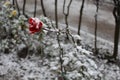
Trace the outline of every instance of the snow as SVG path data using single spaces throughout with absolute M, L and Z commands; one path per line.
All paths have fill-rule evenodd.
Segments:
M 24 24 L 24 22 L 28 25 L 24 16 L 20 16 L 19 20 L 15 19 L 14 25 L 11 26 L 14 37 L 10 38 L 8 38 L 0 39 L 1 43 L 0 44 L 0 71 L 0 80 L 50 80 L 59 80 L 61 79 L 58 79 L 63 77 L 69 80 L 119 80 L 120 78 L 120 68 L 119 66 L 115 64 L 110 63 L 109 64 L 107 59 L 102 59 L 96 58 L 93 54 L 91 49 L 93 49 L 94 41 L 94 36 L 84 31 L 81 31 L 81 36 L 73 34 L 72 35 L 75 40 L 80 40 L 82 44 L 81 46 L 74 45 L 73 41 L 70 39 L 67 43 L 65 42 L 66 36 L 65 34 L 61 32 L 59 36 L 60 38 L 60 44 L 63 51 L 63 54 L 60 53 L 60 46 L 58 45 L 57 36 L 57 32 L 61 30 L 57 29 L 56 29 L 52 27 L 51 22 L 48 18 L 41 16 L 40 19 L 45 25 L 45 30 L 44 34 L 39 33 L 33 34 L 35 35 L 30 35 L 28 31 L 28 27 L 23 30 L 22 29 L 20 24 L 19 26 L 19 22 L 23 24 Z M 98 37 L 98 40 L 99 48 L 102 48 L 100 52 L 104 51 L 104 50 L 108 49 L 109 52 L 112 52 L 113 47 L 113 43 L 111 42 Z M 26 54 L 24 50 L 23 51 L 24 48 L 28 49 L 27 53 L 29 52 L 26 57 L 22 58 L 18 56 L 18 52 L 22 54 Z M 65 25 L 63 24 L 59 24 L 64 29 L 60 29 L 64 32 Z M 6 54 L 5 55 L 5 50 L 7 47 L 10 51 Z M 71 30 L 76 31 L 76 28 L 69 26 Z M 61 66 L 60 58 L 61 56 L 63 64 Z M 62 66 L 64 67 L 63 72 L 62 74 L 61 67 Z M 0 17 L 4 17 L 2 16 L 0 16 Z M 16 27 L 20 26 L 19 27 L 19 28 Z
M 61 72 L 60 69 L 59 55 L 60 55 L 59 51 L 59 47 L 57 43 L 56 36 L 55 38 L 56 30 L 55 32 L 53 31 L 51 32 L 47 31 L 45 35 L 46 35 L 43 39 L 43 43 L 48 46 L 45 46 L 44 49 L 44 53 L 46 54 L 39 56 L 34 55 L 36 54 L 28 55 L 25 59 L 19 58 L 18 59 L 17 52 L 6 54 L 6 55 L 3 53 L 0 54 L 0 75 L 1 75 L 0 79 L 13 80 L 14 80 L 17 78 L 21 80 L 27 80 L 31 79 L 38 80 L 50 80 L 54 79 L 58 80 L 58 75 L 59 77 Z M 119 80 L 120 76 L 119 75 L 120 71 L 118 66 L 114 65 L 113 63 L 110 68 L 106 61 L 99 61 L 99 59 L 96 59 L 92 54 L 92 52 L 85 49 L 81 46 L 77 46 L 76 49 L 72 43 L 71 45 L 71 42 L 66 44 L 63 42 L 61 42 L 61 45 L 64 53 L 62 58 L 63 60 L 63 65 L 65 69 L 66 70 L 67 70 L 66 74 L 64 75 L 67 79 L 71 80 L 75 79 L 76 80 L 85 80 L 90 79 L 88 80 L 93 80 L 101 78 L 101 80 Z M 33 44 L 44 45 L 37 42 L 37 35 L 34 35 L 30 37 L 34 39 L 32 39 L 32 43 L 37 50 L 37 46 Z M 20 49 L 21 49 L 26 46 L 24 45 L 26 44 L 21 44 L 17 47 Z M 75 39 L 80 39 L 82 38 L 77 35 L 73 35 Z M 90 34 L 88 34 L 82 31 L 84 33 L 90 36 Z M 24 32 L 23 34 L 20 35 L 24 35 Z M 60 35 L 63 36 L 64 34 Z M 84 40 L 83 37 L 82 40 Z M 46 34 L 49 33 L 51 34 Z M 36 39 L 35 41 L 33 40 Z M 52 33 L 52 37 L 51 35 Z M 101 39 L 100 41 L 102 41 Z M 87 44 L 89 44 L 88 42 Z M 63 38 L 64 40 L 64 37 Z

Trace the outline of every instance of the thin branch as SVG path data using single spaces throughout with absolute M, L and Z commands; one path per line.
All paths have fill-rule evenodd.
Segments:
M 113 0 L 114 2 L 113 17 L 114 15 L 115 21 L 115 27 L 114 40 L 114 51 L 112 57 L 112 58 L 116 59 L 118 54 L 118 49 L 119 37 L 120 23 L 120 0 Z
M 28 17 L 25 13 L 25 12 L 26 0 L 24 0 L 23 5 L 23 15 L 28 18 Z
M 19 6 L 17 0 L 15 0 L 16 5 L 18 13 L 18 16 L 20 16 L 20 11 Z
M 58 28 L 58 16 L 57 5 L 58 2 L 59 1 L 55 0 L 55 18 L 56 24 L 56 28 Z
M 65 16 L 65 20 L 66 28 L 66 32 L 69 32 L 69 28 L 68 19 L 70 7 L 73 0 L 70 0 L 70 1 L 67 7 L 67 12 L 65 14 L 65 8 L 66 0 L 64 0 L 63 7 L 63 13 Z M 66 33 L 66 38 L 69 39 L 68 35 Z
M 99 4 L 99 0 L 96 0 L 96 8 L 95 21 L 95 30 L 94 35 L 95 33 L 95 37 L 94 40 L 95 38 L 94 44 L 94 49 L 95 47 L 94 52 L 95 55 L 98 54 L 97 45 L 97 34 L 98 22 L 98 16 Z
M 15 5 L 15 0 L 12 0 L 12 4 Z
M 78 35 L 80 35 L 81 24 L 82 20 L 83 11 L 85 0 L 82 0 L 82 4 L 80 10 L 79 22 L 78 27 Z
M 37 0 L 35 0 L 35 4 L 34 11 L 34 17 L 36 17 L 36 13 L 37 5 Z
M 44 16 L 47 17 L 44 5 L 43 0 L 39 0 L 41 1 L 41 5 L 43 13 Z
M 72 0 L 70 0 L 70 1 L 67 8 L 67 15 L 69 15 L 70 5 L 71 7 Z
M 26 0 L 24 0 L 23 5 L 23 16 L 25 14 L 25 10 Z
M 63 13 L 65 16 L 65 8 L 66 0 L 64 0 L 63 7 Z
M 63 59 L 62 61 L 63 53 L 63 49 L 60 43 L 59 37 L 60 35 L 60 33 L 57 33 L 57 40 L 58 42 L 60 55 L 59 54 L 61 68 L 61 73 L 65 72 L 63 70 Z

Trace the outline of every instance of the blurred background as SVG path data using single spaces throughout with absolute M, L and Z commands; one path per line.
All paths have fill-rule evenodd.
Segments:
M 114 4 L 113 3 L 111 0 L 98 0 L 100 1 L 99 4 L 98 21 L 98 30 L 97 32 L 99 37 L 100 37 L 111 42 L 115 41 L 114 40 L 114 36 L 115 24 L 114 18 L 112 13 Z M 96 9 L 95 0 L 85 0 L 83 12 L 82 21 L 82 25 L 81 29 L 84 31 L 89 33 L 94 34 L 95 26 L 95 21 L 94 17 L 95 19 Z M 71 4 L 70 9 L 68 20 L 69 25 L 77 29 L 79 21 L 80 10 L 82 2 L 82 0 L 73 0 Z M 53 20 L 55 20 L 55 0 L 43 0 L 44 6 L 47 16 L 48 17 Z M 63 4 L 64 0 L 58 0 L 58 22 L 62 24 L 65 24 L 65 20 L 64 17 L 65 17 L 63 13 Z M 34 13 L 35 1 L 33 0 L 26 0 L 26 5 L 25 10 L 26 14 L 28 14 L 32 17 Z M 37 0 L 37 3 L 36 16 L 44 15 L 43 14 L 41 6 L 41 0 Z M 17 0 L 18 2 L 18 4 L 21 10 L 22 10 L 24 0 Z M 66 8 L 65 8 L 66 10 L 68 5 L 70 1 L 70 0 L 66 0 L 66 6 L 65 4 Z M 78 33 L 74 30 L 71 30 L 75 33 Z M 119 41 L 120 43 L 120 40 Z

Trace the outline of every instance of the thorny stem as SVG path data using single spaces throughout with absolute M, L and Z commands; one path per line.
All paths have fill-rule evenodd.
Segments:
M 74 38 L 70 32 L 71 31 L 67 32 L 63 30 L 65 29 L 59 30 L 61 29 L 57 29 L 53 27 L 54 29 L 55 30 L 46 29 L 48 28 L 43 28 L 43 30 L 54 32 L 58 33 L 56 34 L 62 34 L 60 33 L 66 34 L 71 37 L 72 41 L 76 47 L 76 43 L 74 39 Z
M 62 60 L 63 54 L 63 48 L 61 46 L 59 38 L 60 34 L 59 32 L 57 35 L 57 40 L 58 42 L 60 55 L 59 54 L 61 68 L 61 73 L 65 72 L 63 70 L 63 58 Z
M 63 49 L 60 43 L 59 37 L 60 35 L 60 30 L 58 30 L 56 31 L 56 30 L 52 22 L 51 20 L 51 23 L 54 30 L 55 31 L 57 32 L 57 43 L 58 41 L 60 55 L 59 56 L 61 69 L 61 73 L 65 72 L 62 70 L 64 70 L 63 65 L 63 59 L 62 61 L 63 53 Z M 49 30 L 44 28 L 44 30 L 51 31 Z
M 60 39 L 59 38 L 60 34 L 66 34 L 71 37 L 73 44 L 74 42 L 74 48 L 75 46 L 77 53 L 78 51 L 75 40 L 74 39 L 74 38 L 70 32 L 71 31 L 67 32 L 65 30 L 67 29 L 63 29 L 61 30 L 57 28 L 58 29 L 56 29 L 53 24 L 51 20 L 51 22 L 52 26 L 54 30 L 50 30 L 50 29 L 43 28 L 43 30 L 54 32 L 56 32 L 57 36 L 57 43 L 58 41 L 60 55 L 59 56 L 61 69 L 61 73 L 62 73 L 66 72 L 64 67 L 63 64 L 63 58 L 62 60 L 63 54 L 64 54 L 63 49 L 60 43 Z M 78 57 L 78 59 L 79 59 L 79 58 Z

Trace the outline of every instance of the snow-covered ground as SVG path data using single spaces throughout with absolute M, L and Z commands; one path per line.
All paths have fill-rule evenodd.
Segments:
M 58 44 L 57 37 L 56 33 L 58 30 L 51 27 L 51 22 L 48 18 L 40 17 L 40 19 L 47 25 L 43 27 L 49 30 L 48 31 L 44 31 L 44 34 L 42 39 L 37 35 L 41 35 L 38 33 L 39 34 L 30 35 L 28 31 L 28 26 L 27 28 L 23 28 L 20 24 L 20 23 L 24 24 L 25 23 L 21 21 L 25 19 L 23 16 L 18 19 L 15 19 L 12 23 L 13 23 L 11 27 L 7 26 L 8 30 L 11 28 L 10 32 L 11 31 L 13 35 L 11 37 L 13 38 L 6 38 L 0 39 L 1 43 L 0 44 L 0 72 L 0 80 L 65 80 L 61 78 L 63 77 L 68 79 L 66 80 L 120 80 L 120 67 L 119 62 L 118 60 L 117 64 L 112 63 L 108 63 L 108 59 L 101 59 L 94 57 L 92 51 L 91 53 L 94 43 L 94 36 L 87 32 L 90 32 L 88 28 L 86 26 L 85 30 L 81 30 L 81 38 L 77 35 L 75 34 L 77 30 L 77 29 L 74 25 L 69 26 L 71 30 L 72 34 L 76 42 L 76 38 L 81 40 L 82 45 L 78 46 L 73 42 L 71 38 L 70 37 L 70 41 L 66 42 L 65 43 L 66 35 L 67 34 L 61 33 L 60 36 L 60 44 L 62 49 L 60 49 L 60 47 Z M 107 52 L 107 50 L 112 53 L 113 46 L 113 42 L 111 40 L 109 41 L 100 37 L 98 37 L 98 47 L 101 48 L 101 53 Z M 63 62 L 62 66 L 65 67 L 63 71 L 67 71 L 63 73 L 62 74 L 61 69 L 60 54 L 62 53 L 58 50 L 63 50 L 62 58 Z M 58 25 L 62 28 L 66 27 L 64 23 L 63 25 L 62 22 Z M 7 25 L 11 25 L 11 21 L 8 20 Z M 1 19 L 7 20 L 2 16 L 0 16 L 0 20 Z M 4 50 L 8 50 L 8 48 L 10 53 L 9 54 Z M 7 27 L 5 23 L 3 27 Z M 74 2 L 75 5 L 78 2 Z M 83 28 L 86 25 L 82 25 Z M 27 50 L 29 51 L 27 53 L 26 49 Z M 93 15 L 91 14 L 91 16 L 95 16 Z M 107 18 L 102 17 L 105 19 Z M 85 11 L 87 11 L 86 8 Z M 19 58 L 22 57 L 24 58 Z
M 27 45 L 23 44 L 16 44 L 19 45 L 10 50 L 13 52 L 8 54 L 0 53 L 0 80 L 60 80 L 61 76 L 63 76 L 67 78 L 69 80 L 120 80 L 120 75 L 119 77 L 120 72 L 120 68 L 116 64 L 108 63 L 107 64 L 108 60 L 107 59 L 101 60 L 103 59 L 97 59 L 94 55 L 93 57 L 93 53 L 87 50 L 82 46 L 74 46 L 73 42 L 66 43 L 64 42 L 65 36 L 64 34 L 61 34 L 61 43 L 60 43 L 63 49 L 63 53 L 64 53 L 62 58 L 63 60 L 63 66 L 67 73 L 61 74 L 60 60 L 59 55 L 60 55 L 59 50 L 59 48 L 56 37 L 56 31 L 55 33 L 53 29 L 53 32 L 51 32 L 47 31 L 44 37 L 44 39 L 42 39 L 42 43 L 37 41 L 40 38 L 37 38 L 37 35 L 30 36 L 23 32 L 20 34 L 18 35 L 22 35 L 22 38 L 31 38 L 26 42 L 32 43 L 30 45 L 32 44 L 32 50 L 34 50 L 32 54 L 27 55 L 27 57 L 25 58 L 19 58 L 18 53 L 14 48 L 19 48 L 20 51 L 22 49 Z M 86 38 L 81 40 L 83 41 L 81 42 L 89 42 L 86 44 L 90 45 L 88 44 L 92 45 L 89 41 L 93 40 L 87 37 L 93 37 L 93 36 L 83 31 L 82 32 L 82 36 L 83 36 Z M 36 46 L 36 42 L 38 46 L 39 45 L 43 46 L 44 52 L 44 53 L 39 54 L 37 53 L 36 55 L 36 48 L 40 49 L 40 48 Z M 101 39 L 100 42 L 101 43 L 102 40 L 103 42 L 103 46 L 104 48 L 111 44 L 110 41 L 107 46 L 106 45 L 107 41 L 105 42 Z M 24 52 L 24 51 L 20 53 L 26 54 Z M 66 26 L 61 24 L 62 27 Z M 73 35 L 74 38 L 77 35 Z M 14 38 L 12 41 L 14 42 Z
M 87 50 L 86 50 L 84 46 L 77 46 L 71 41 L 66 43 L 65 40 L 66 39 L 66 35 L 61 33 L 60 38 L 60 44 L 63 50 L 62 61 L 63 59 L 63 64 L 62 66 L 64 67 L 65 73 L 61 73 L 61 66 L 60 59 L 59 55 L 61 54 L 59 50 L 60 50 L 59 47 L 57 40 L 56 31 L 59 31 L 52 28 L 50 30 L 46 31 L 42 40 L 41 41 L 37 34 L 31 35 L 30 36 L 27 30 L 21 31 L 21 28 L 17 28 L 17 32 L 20 34 L 17 34 L 20 38 L 16 40 L 15 38 L 9 39 L 10 38 L 3 39 L 1 44 L 3 47 L 3 44 L 8 47 L 11 42 L 13 44 L 10 46 L 13 46 L 10 50 L 11 53 L 7 54 L 3 53 L 0 53 L 0 80 L 59 80 L 63 77 L 69 80 L 119 80 L 120 78 L 119 73 L 120 75 L 120 70 L 119 65 L 108 63 L 108 61 L 109 60 L 105 59 L 104 60 L 96 58 L 91 51 Z M 82 42 L 84 45 L 84 42 L 89 45 L 91 45 L 93 44 L 88 41 L 91 41 L 93 36 L 89 34 L 86 32 L 82 31 L 82 36 L 86 37 L 84 38 L 82 38 Z M 111 44 L 109 41 L 107 45 L 107 40 L 105 43 L 103 39 L 99 39 L 102 46 L 100 46 L 105 48 L 101 50 L 103 50 Z M 25 58 L 19 58 L 22 57 L 20 54 L 25 55 L 28 46 L 29 52 Z M 76 42 L 76 39 L 81 39 L 78 35 L 74 35 L 72 34 Z M 48 19 L 44 22 L 49 21 L 45 24 L 48 24 L 50 28 L 51 27 L 51 23 Z M 44 53 L 39 52 L 38 50 L 41 50 L 41 46 L 42 47 L 42 51 L 44 51 Z M 62 26 L 63 29 L 65 25 L 63 24 L 59 24 Z M 70 27 L 71 28 L 75 29 L 76 28 Z M 44 19 L 43 17 L 41 20 Z M 89 37 L 91 38 L 86 38 Z M 1 48 L 2 49 L 5 47 Z M 21 41 L 22 39 L 22 43 Z M 25 39 L 25 43 L 24 41 Z

